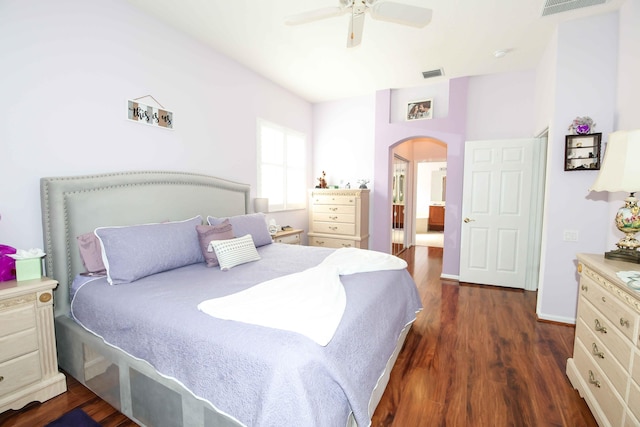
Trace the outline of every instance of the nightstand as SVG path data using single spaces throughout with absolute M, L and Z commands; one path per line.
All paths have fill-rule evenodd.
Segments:
M 303 231 L 302 229 L 289 229 L 287 230 L 283 230 L 278 232 L 274 235 L 272 235 L 272 239 L 274 243 L 281 243 L 299 245 L 301 244 L 301 235 Z
M 33 280 L 0 282 L 0 413 L 10 409 L 18 410 L 31 401 L 45 401 L 66 391 L 66 380 L 64 375 L 58 371 L 53 309 L 53 290 L 57 285 L 57 281 L 43 277 Z

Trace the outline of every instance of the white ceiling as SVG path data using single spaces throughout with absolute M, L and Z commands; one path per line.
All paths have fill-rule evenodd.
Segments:
M 233 59 L 311 102 L 319 102 L 369 94 L 381 89 L 414 87 L 442 79 L 531 69 L 535 68 L 558 23 L 564 21 L 617 10 L 625 0 L 608 0 L 605 4 L 586 7 L 549 16 L 541 16 L 545 0 L 392 0 L 401 3 L 433 9 L 432 22 L 424 28 L 418 29 L 372 19 L 370 15 L 366 15 L 362 44 L 356 48 L 346 49 L 349 14 L 297 26 L 288 26 L 283 23 L 286 16 L 321 8 L 339 6 L 339 0 L 126 0 L 133 5 L 200 40 Z M 444 77 L 424 80 L 421 72 L 439 68 L 444 69 Z M 497 50 L 508 50 L 509 54 L 497 60 L 493 53 Z M 575 0 L 555 0 L 556 4 Z

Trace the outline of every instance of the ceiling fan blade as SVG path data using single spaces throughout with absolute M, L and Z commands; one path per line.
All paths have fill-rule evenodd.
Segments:
M 285 24 L 290 25 L 296 25 L 303 24 L 319 20 L 333 17 L 341 15 L 348 11 L 348 8 L 340 7 L 328 7 L 302 13 L 289 16 L 285 18 Z
M 352 14 L 349 20 L 349 30 L 347 43 L 347 47 L 349 48 L 357 46 L 361 43 L 363 31 L 365 13 L 360 13 L 358 14 Z
M 373 19 L 386 21 L 421 28 L 425 26 L 431 21 L 432 15 L 432 10 L 425 8 L 392 2 L 375 2 L 369 9 Z

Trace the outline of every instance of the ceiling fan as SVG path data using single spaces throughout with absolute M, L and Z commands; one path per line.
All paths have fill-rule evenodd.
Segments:
M 431 9 L 388 1 L 368 0 L 339 0 L 340 6 L 322 8 L 290 16 L 285 19 L 286 25 L 298 25 L 350 13 L 349 28 L 347 43 L 347 47 L 355 47 L 361 43 L 363 30 L 365 13 L 369 12 L 373 19 L 421 28 L 425 26 L 431 21 L 432 13 Z

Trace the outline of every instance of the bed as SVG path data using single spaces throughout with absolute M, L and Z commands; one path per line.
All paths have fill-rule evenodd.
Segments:
M 261 287 L 265 283 L 303 273 L 335 258 L 333 250 L 281 244 L 264 244 L 255 249 L 260 259 L 237 265 L 227 271 L 200 263 L 191 263 L 114 286 L 108 282 L 115 278 L 116 263 L 112 261 L 110 276 L 80 277 L 86 269 L 78 249 L 76 238 L 103 226 L 109 231 L 144 224 L 172 224 L 216 218 L 244 218 L 249 216 L 250 186 L 210 176 L 182 172 L 142 171 L 80 176 L 41 178 L 41 192 L 46 274 L 60 282 L 55 292 L 56 340 L 60 367 L 137 423 L 149 426 L 260 426 L 279 425 L 322 426 L 367 426 L 381 397 L 398 353 L 421 305 L 414 284 L 406 269 L 358 272 L 339 276 L 346 296 L 345 312 L 326 346 L 300 333 L 214 317 L 196 308 L 202 301 L 215 301 Z M 159 339 L 150 337 L 156 332 L 164 334 Z M 225 282 L 234 276 L 234 285 Z M 163 250 L 152 245 L 158 255 Z

